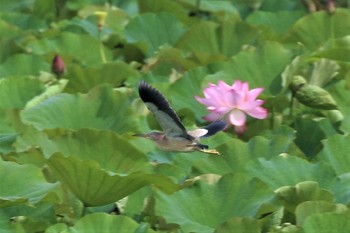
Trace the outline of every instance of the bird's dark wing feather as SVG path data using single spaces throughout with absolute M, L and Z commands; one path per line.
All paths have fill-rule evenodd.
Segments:
M 182 123 L 177 115 L 171 107 L 169 103 L 163 95 L 157 90 L 148 84 L 144 81 L 140 81 L 138 88 L 140 97 L 147 107 L 154 115 L 158 122 L 160 126 L 163 130 L 166 136 L 170 137 L 179 136 L 188 137 L 186 130 Z
M 223 121 L 215 121 L 210 124 L 207 126 L 203 128 L 209 131 L 204 135 L 201 137 L 209 137 L 224 129 L 227 125 L 227 123 Z

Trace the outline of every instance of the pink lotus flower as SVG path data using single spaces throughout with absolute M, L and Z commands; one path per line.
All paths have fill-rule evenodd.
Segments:
M 246 114 L 258 119 L 265 119 L 267 116 L 267 110 L 261 107 L 264 101 L 256 98 L 264 89 L 262 88 L 257 88 L 249 90 L 249 84 L 246 82 L 241 82 L 240 80 L 236 80 L 231 86 L 220 80 L 217 85 L 210 83 L 209 86 L 204 89 L 204 94 L 205 98 L 195 97 L 197 101 L 206 106 L 210 113 L 203 119 L 210 121 L 215 121 L 219 119 L 224 119 L 227 123 L 235 126 L 235 130 L 237 134 L 242 135 L 246 129 Z

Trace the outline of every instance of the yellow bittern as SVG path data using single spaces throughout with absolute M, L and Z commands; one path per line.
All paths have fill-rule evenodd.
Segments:
M 199 140 L 203 137 L 209 137 L 222 130 L 226 127 L 226 123 L 223 121 L 216 121 L 205 127 L 189 131 L 187 131 L 177 115 L 171 107 L 169 103 L 163 95 L 157 90 L 144 81 L 140 81 L 138 88 L 139 94 L 140 97 L 147 107 L 154 115 L 163 131 L 164 132 L 153 132 L 133 135 L 150 139 L 155 142 L 156 145 L 159 149 L 174 152 L 188 152 L 199 151 L 205 153 L 219 155 L 219 152 L 215 150 L 210 150 L 207 145 L 200 144 Z

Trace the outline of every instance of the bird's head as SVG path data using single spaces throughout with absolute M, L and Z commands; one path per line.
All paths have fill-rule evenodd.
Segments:
M 134 134 L 133 136 L 141 137 L 149 139 L 155 141 L 159 141 L 163 139 L 164 139 L 165 134 L 160 132 L 148 132 L 150 133 L 140 134 Z

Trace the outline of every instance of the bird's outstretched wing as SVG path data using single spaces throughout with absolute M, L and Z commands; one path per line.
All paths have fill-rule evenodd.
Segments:
M 169 103 L 166 99 L 158 90 L 154 88 L 144 81 L 140 81 L 138 88 L 140 97 L 147 107 L 154 115 L 160 126 L 164 132 L 167 137 L 175 137 L 177 136 L 188 137 L 188 135 L 185 128 L 177 115 L 171 107 Z

